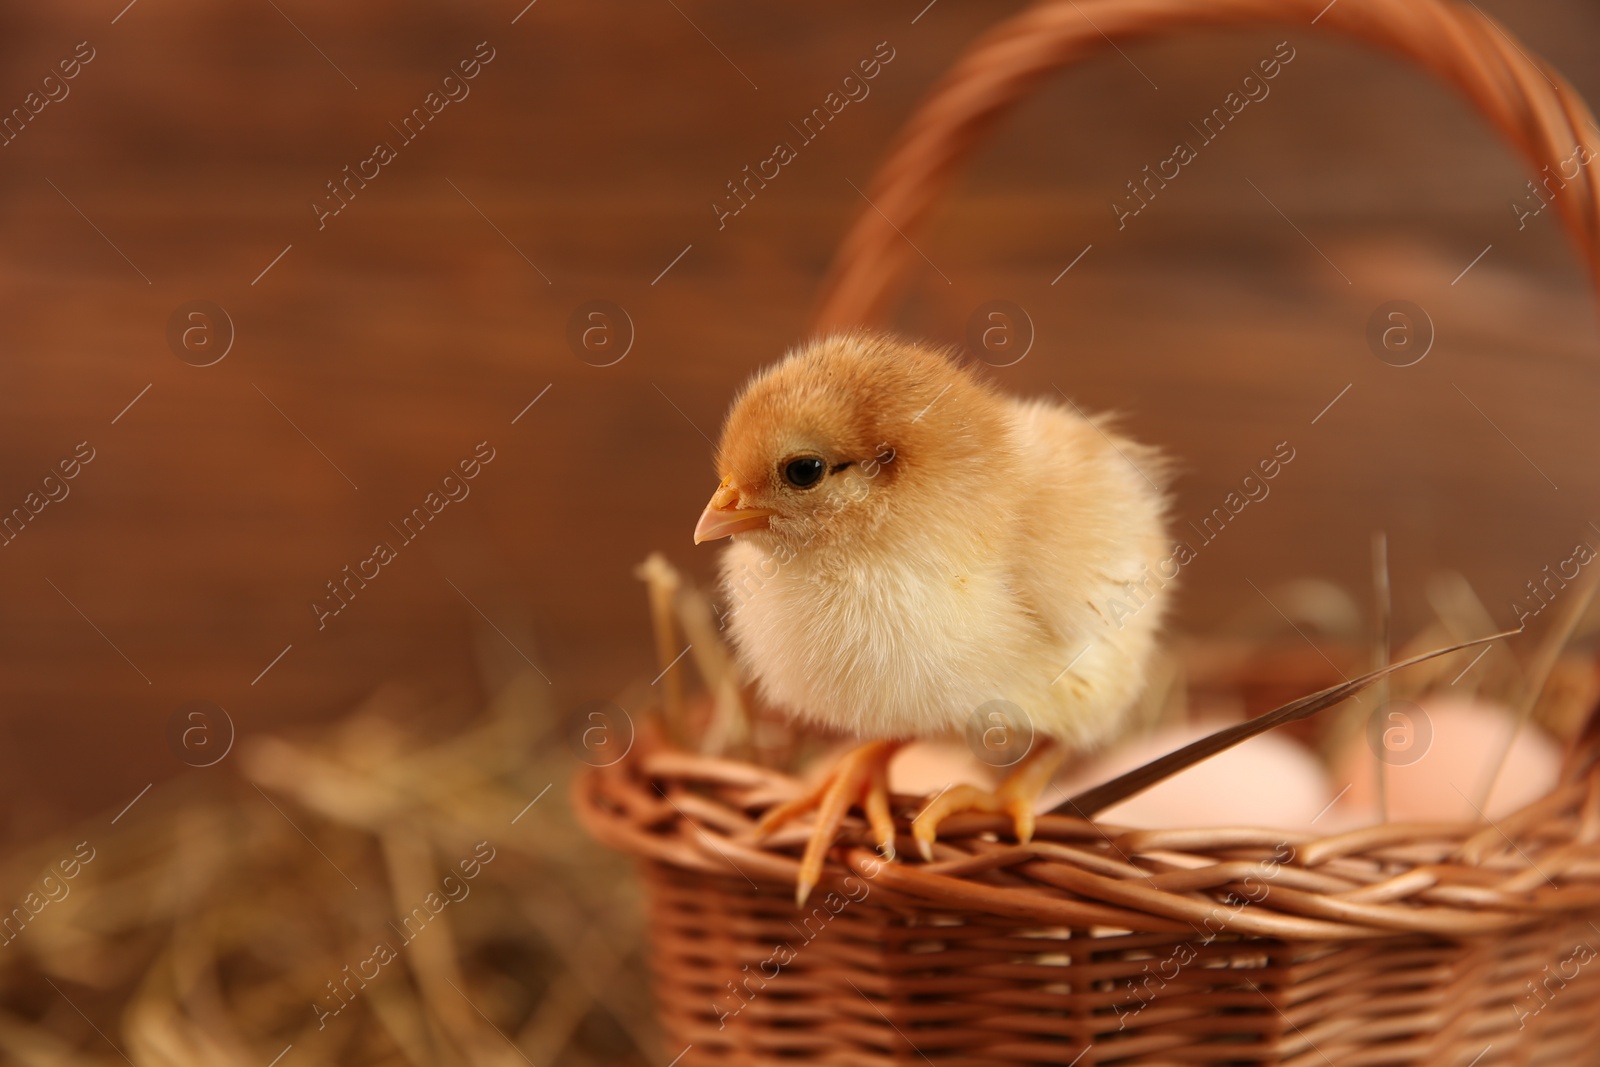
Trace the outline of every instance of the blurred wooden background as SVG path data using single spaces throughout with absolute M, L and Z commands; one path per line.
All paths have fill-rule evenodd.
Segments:
M 691 525 L 715 482 L 708 456 L 725 403 L 744 377 L 802 335 L 819 279 L 887 140 L 966 41 L 1018 5 L 953 0 L 778 6 L 711 0 L 460 5 L 77 1 L 0 10 L 0 105 L 9 113 L 85 40 L 95 56 L 0 152 L 0 511 L 10 512 L 85 440 L 96 457 L 0 554 L 0 769 L 9 837 L 35 838 L 89 812 L 118 809 L 150 783 L 192 773 L 167 747 L 168 718 L 186 700 L 217 701 L 246 735 L 336 715 L 386 680 L 471 700 L 478 691 L 470 635 L 488 620 L 547 673 L 557 705 L 568 708 L 654 674 L 635 563 L 655 547 L 692 573 L 709 576 L 712 550 L 690 546 Z M 1300 27 L 1212 34 L 1115 52 L 1056 81 L 1001 129 L 920 246 L 929 259 L 901 325 L 939 340 L 959 341 L 973 308 L 995 298 L 1026 307 L 1038 331 L 1027 359 L 991 373 L 1006 387 L 1124 411 L 1131 430 L 1180 458 L 1180 520 L 1205 515 L 1281 440 L 1298 458 L 1186 572 L 1179 625 L 1193 632 L 1239 631 L 1277 618 L 1253 588 L 1313 574 L 1364 589 L 1370 532 L 1389 532 L 1401 634 L 1422 620 L 1427 574 L 1457 567 L 1509 626 L 1512 596 L 1600 522 L 1590 429 L 1600 389 L 1594 300 L 1549 211 L 1519 230 L 1512 207 L 1530 176 L 1455 98 L 1389 61 Z M 1120 232 L 1108 206 L 1285 39 L 1297 57 L 1201 156 Z M 1578 0 L 1482 1 L 1593 99 L 1600 98 L 1600 11 Z M 883 41 L 895 59 L 745 210 L 719 230 L 711 205 Z M 482 440 L 496 452 L 469 488 L 320 631 L 310 604 L 360 561 Z M 406 115 L 483 41 L 494 54 L 453 101 L 320 231 L 311 203 Z M 1438 330 L 1426 360 L 1396 369 L 1367 350 L 1368 315 L 1395 298 L 1422 304 Z M 595 368 L 568 349 L 567 318 L 591 298 L 625 307 L 638 335 L 625 360 Z M 226 359 L 196 368 L 169 349 L 168 318 L 199 298 L 225 307 L 237 334 Z

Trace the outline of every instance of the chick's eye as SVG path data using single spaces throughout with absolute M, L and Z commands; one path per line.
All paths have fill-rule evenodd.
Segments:
M 804 456 L 788 460 L 783 467 L 783 474 L 786 481 L 796 488 L 810 488 L 820 481 L 826 470 L 826 465 L 822 459 L 812 456 Z

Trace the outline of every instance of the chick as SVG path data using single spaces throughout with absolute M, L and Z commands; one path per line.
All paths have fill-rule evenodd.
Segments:
M 1083 750 L 1110 738 L 1141 689 L 1167 600 L 1164 463 L 1155 451 L 1119 435 L 1104 422 L 1048 401 L 1007 398 L 941 351 L 883 334 L 852 332 L 807 343 L 751 380 L 727 415 L 716 459 L 721 482 L 695 528 L 695 543 L 732 536 L 720 562 L 729 625 L 740 658 L 766 700 L 802 720 L 865 738 L 815 790 L 768 813 L 762 833 L 816 809 L 817 824 L 802 862 L 797 899 L 805 901 L 849 806 L 860 803 L 884 854 L 893 857 L 895 833 L 887 789 L 887 762 L 910 739 L 963 732 L 980 708 L 1002 699 L 1023 711 L 1037 740 L 994 794 L 963 785 L 940 793 L 913 821 L 913 838 L 927 859 L 941 819 L 961 810 L 1008 812 L 1021 842 L 1032 837 L 1034 804 L 1069 748 Z

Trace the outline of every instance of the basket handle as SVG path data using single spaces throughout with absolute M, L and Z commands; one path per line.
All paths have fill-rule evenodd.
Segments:
M 1575 178 L 1565 176 L 1579 147 L 1600 158 L 1600 128 L 1579 94 L 1558 72 L 1528 52 L 1506 29 L 1472 5 L 1445 0 L 1138 0 L 1043 0 L 995 27 L 974 42 L 926 98 L 895 140 L 866 193 L 871 206 L 863 209 L 834 258 L 813 323 L 818 332 L 881 323 L 919 258 L 910 243 L 981 138 L 1048 74 L 1119 44 L 1193 29 L 1262 23 L 1318 26 L 1395 53 L 1460 91 L 1537 171 L 1548 166 L 1568 183 L 1554 198 L 1561 217 L 1595 280 L 1600 285 L 1600 187 L 1587 164 L 1579 166 Z

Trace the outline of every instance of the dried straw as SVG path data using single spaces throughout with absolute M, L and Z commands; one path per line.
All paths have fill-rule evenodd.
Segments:
M 0 870 L 5 901 L 20 901 L 78 841 L 88 840 L 95 857 L 0 953 L 0 1062 L 30 1066 L 240 1067 L 392 1064 L 437 1067 L 651 1062 L 658 1043 L 642 984 L 641 933 L 635 889 L 620 860 L 588 842 L 571 822 L 566 797 L 575 756 L 562 741 L 544 679 L 523 667 L 476 720 L 451 738 L 430 736 L 427 711 L 398 690 L 379 693 L 338 726 L 300 739 L 261 738 L 215 769 L 160 783 L 113 827 L 107 814 L 64 838 L 41 843 Z M 363 984 L 359 973 L 382 942 L 395 956 Z M 462 869 L 482 841 L 494 854 L 468 880 Z

